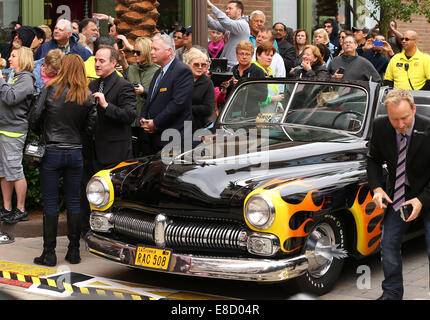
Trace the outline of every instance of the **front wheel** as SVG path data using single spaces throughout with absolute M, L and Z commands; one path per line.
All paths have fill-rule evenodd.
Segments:
M 312 230 L 306 242 L 305 249 L 305 253 L 308 259 L 309 263 L 307 272 L 295 280 L 298 286 L 301 291 L 313 294 L 319 296 L 328 293 L 332 288 L 334 284 L 341 272 L 344 262 L 343 258 L 346 257 L 344 233 L 344 226 L 341 220 L 333 214 L 327 214 Z

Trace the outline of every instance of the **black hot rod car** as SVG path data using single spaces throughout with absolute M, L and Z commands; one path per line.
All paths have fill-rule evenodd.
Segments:
M 277 282 L 295 278 L 303 291 L 319 294 L 328 292 L 340 274 L 345 256 L 360 258 L 376 252 L 380 243 L 383 212 L 373 204 L 366 177 L 366 155 L 372 120 L 384 114 L 383 99 L 389 88 L 373 83 L 301 80 L 268 79 L 244 81 L 235 89 L 211 131 L 194 132 L 194 140 L 199 139 L 204 141 L 196 147 L 179 154 L 167 146 L 160 154 L 119 163 L 116 167 L 98 172 L 87 185 L 87 196 L 92 209 L 90 221 L 91 227 L 85 238 L 90 253 L 132 267 L 183 275 L 263 282 Z M 426 114 L 430 98 L 423 93 L 415 92 L 418 112 Z M 421 225 L 417 221 L 410 229 L 411 235 L 420 232 Z

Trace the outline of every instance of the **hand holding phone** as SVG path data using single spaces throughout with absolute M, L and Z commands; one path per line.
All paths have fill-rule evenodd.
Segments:
M 406 222 L 410 222 L 416 219 L 420 214 L 423 206 L 420 200 L 416 197 L 414 198 L 409 200 L 402 204 L 404 205 L 399 209 L 401 218 Z
M 404 205 L 400 207 L 400 215 L 402 219 L 406 222 L 406 220 L 408 220 L 412 213 L 413 207 L 410 203 L 409 205 Z

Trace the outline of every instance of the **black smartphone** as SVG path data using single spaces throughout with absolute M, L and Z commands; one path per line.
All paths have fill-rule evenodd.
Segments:
M 405 205 L 400 207 L 400 214 L 401 218 L 405 221 L 409 218 L 412 213 L 413 207 L 412 205 Z
M 343 69 L 342 67 L 338 69 L 337 73 L 340 74 L 344 74 L 344 70 L 345 72 L 344 67 Z
M 122 40 L 121 39 L 117 39 L 117 44 L 119 49 L 123 49 L 124 48 L 124 44 Z

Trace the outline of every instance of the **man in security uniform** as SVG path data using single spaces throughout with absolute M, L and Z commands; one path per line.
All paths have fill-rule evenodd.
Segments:
M 395 55 L 391 60 L 387 68 L 384 80 L 385 80 L 385 84 L 395 88 L 400 88 L 408 90 L 430 90 L 430 56 L 422 52 L 417 48 L 418 38 L 418 34 L 414 31 L 405 31 L 402 38 L 403 51 Z

